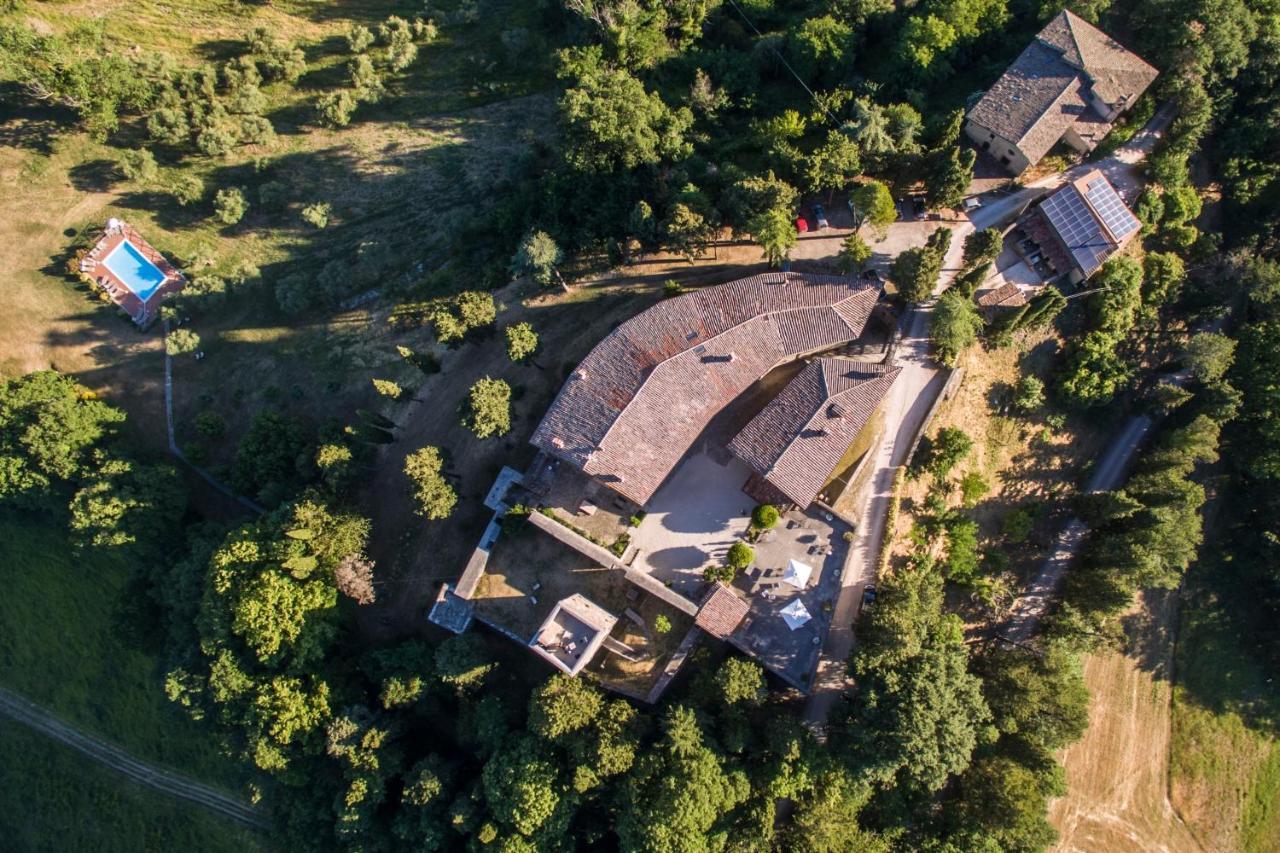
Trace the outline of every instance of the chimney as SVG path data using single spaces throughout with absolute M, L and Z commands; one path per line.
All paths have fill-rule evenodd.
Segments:
M 552 445 L 558 449 L 564 449 L 565 445 L 564 441 L 561 437 L 557 436 L 551 440 Z

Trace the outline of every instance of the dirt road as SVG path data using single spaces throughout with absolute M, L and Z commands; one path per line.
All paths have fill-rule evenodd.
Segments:
M 149 765 L 133 757 L 118 747 L 82 733 L 55 718 L 43 708 L 8 690 L 0 687 L 0 714 L 29 727 L 77 751 L 139 783 L 173 796 L 193 802 L 224 817 L 256 829 L 268 829 L 271 825 L 260 811 L 218 790 L 167 770 Z
M 1070 563 L 1085 539 L 1088 530 L 1082 519 L 1072 518 L 1058 535 L 1053 548 L 1040 569 L 1030 580 L 1010 611 L 999 634 L 1014 643 L 1025 643 L 1036 633 L 1039 623 L 1061 584 Z M 1130 419 L 1103 457 L 1085 489 L 1087 494 L 1111 491 L 1120 487 L 1133 456 L 1153 425 L 1153 421 L 1148 415 L 1139 415 Z

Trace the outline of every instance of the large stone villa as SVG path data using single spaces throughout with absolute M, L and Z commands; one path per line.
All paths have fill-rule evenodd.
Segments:
M 888 326 L 871 318 L 882 291 L 878 283 L 832 276 L 772 272 L 667 299 L 622 324 L 597 344 L 570 375 L 530 440 L 539 452 L 523 474 L 506 468 L 485 502 L 496 514 L 458 584 L 442 588 L 430 620 L 459 633 L 477 618 L 570 675 L 589 669 L 606 686 L 651 702 L 659 695 L 702 633 L 730 642 L 802 692 L 808 690 L 838 591 L 851 527 L 833 506 L 856 476 L 877 409 L 900 371 L 886 366 Z M 705 569 L 724 566 L 728 548 L 744 540 L 754 549 L 754 564 L 730 582 L 706 580 Z M 782 511 L 781 523 L 766 531 L 751 527 L 752 510 L 766 502 Z M 529 522 L 509 534 L 502 517 L 513 507 L 529 511 Z
M 1159 73 L 1142 59 L 1087 22 L 1066 10 L 1055 17 L 966 115 L 965 133 L 979 148 L 997 160 L 1015 177 L 1037 163 L 1060 141 L 1083 154 L 1093 150 L 1124 111 L 1131 108 Z

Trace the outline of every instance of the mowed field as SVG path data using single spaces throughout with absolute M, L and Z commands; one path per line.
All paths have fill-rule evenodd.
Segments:
M 75 550 L 58 524 L 28 516 L 0 518 L 0 580 L 6 593 L 0 599 L 0 684 L 47 708 L 65 722 L 115 743 L 141 759 L 176 769 L 239 795 L 243 778 L 239 767 L 223 755 L 208 729 L 187 718 L 163 693 L 164 666 L 153 621 L 142 592 L 133 586 L 134 568 L 118 556 L 91 549 Z
M 17 853 L 66 853 L 70 851 L 93 851 L 97 853 L 256 853 L 269 850 L 266 838 L 206 813 L 197 807 L 124 780 L 119 775 L 50 740 L 35 735 L 18 724 L 0 718 L 0 848 Z
M 1084 676 L 1090 695 L 1089 726 L 1081 740 L 1069 747 L 1061 757 L 1066 771 L 1067 795 L 1051 803 L 1050 818 L 1061 835 L 1056 851 L 1100 853 L 1141 850 L 1175 853 L 1203 850 L 1168 798 L 1172 648 L 1172 632 L 1176 626 L 1176 593 L 1148 594 L 1125 616 L 1130 650 L 1099 652 L 1085 657 Z

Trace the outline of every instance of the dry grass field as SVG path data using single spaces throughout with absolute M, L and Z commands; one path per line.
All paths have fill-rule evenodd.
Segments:
M 1062 836 L 1054 850 L 1105 853 L 1140 850 L 1171 852 L 1238 849 L 1230 846 L 1203 848 L 1168 798 L 1172 648 L 1171 636 L 1177 619 L 1176 594 L 1147 594 L 1125 618 L 1129 647 L 1126 652 L 1108 651 L 1086 656 L 1084 672 L 1090 695 L 1089 726 L 1083 737 L 1060 756 L 1066 769 L 1067 795 L 1051 804 L 1049 817 Z

